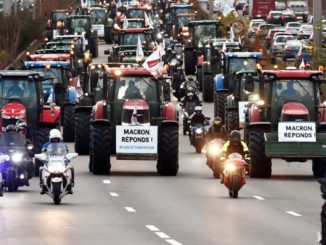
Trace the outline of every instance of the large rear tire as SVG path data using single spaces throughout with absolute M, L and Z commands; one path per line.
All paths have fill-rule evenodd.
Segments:
M 237 111 L 233 110 L 228 110 L 226 116 L 227 118 L 226 123 L 226 127 L 228 134 L 229 135 L 231 131 L 240 129 L 239 128 L 239 117 Z
M 216 117 L 218 116 L 222 118 L 223 123 L 225 123 L 225 109 L 226 97 L 227 97 L 229 93 L 224 91 L 222 92 L 216 92 L 214 100 L 214 117 Z
M 36 154 L 41 153 L 42 146 L 47 142 L 48 142 L 49 137 L 49 133 L 51 129 L 52 128 L 39 128 L 35 130 L 34 137 L 34 153 Z M 43 164 L 42 162 L 36 159 L 35 160 L 35 176 L 39 176 L 39 168 L 44 165 Z
M 79 154 L 81 155 L 85 155 L 89 154 L 90 149 L 90 135 L 91 119 L 91 115 L 89 111 L 80 111 L 75 113 L 75 151 Z
M 185 71 L 186 75 L 195 75 L 196 65 L 197 61 L 196 60 L 196 56 L 194 51 L 189 49 L 186 49 L 184 52 L 184 57 Z
M 179 165 L 178 161 L 179 153 L 179 144 L 178 125 L 162 125 L 160 129 L 160 134 L 158 148 L 158 154 L 157 171 L 160 175 L 165 176 L 176 176 L 178 173 Z
M 63 140 L 66 142 L 73 142 L 75 138 L 75 132 L 74 134 L 75 128 L 75 105 L 71 104 L 65 104 L 63 108 Z
M 202 77 L 202 91 L 203 101 L 206 102 L 213 102 L 213 88 L 214 83 L 212 77 L 212 75 L 208 74 L 203 74 Z
M 253 178 L 270 178 L 271 176 L 272 170 L 272 166 L 271 159 L 267 158 L 265 155 L 265 148 L 264 131 L 258 128 L 254 128 L 249 130 L 249 152 L 251 153 L 250 170 L 250 176 Z
M 92 125 L 91 136 L 92 137 L 91 141 L 92 145 L 91 147 L 92 149 L 90 157 L 92 158 L 91 161 L 91 169 L 94 175 L 106 175 L 110 174 L 111 165 L 110 163 L 110 159 L 112 140 L 109 126 L 103 125 Z
M 197 66 L 197 72 L 196 76 L 198 77 L 196 77 L 198 82 L 198 88 L 201 93 L 202 89 L 202 68 Z

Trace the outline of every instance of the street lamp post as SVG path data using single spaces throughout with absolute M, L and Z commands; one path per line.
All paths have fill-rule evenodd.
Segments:
M 313 22 L 314 24 L 313 37 L 315 49 L 316 50 L 318 54 L 321 48 L 322 32 L 322 0 L 314 0 L 313 3 Z

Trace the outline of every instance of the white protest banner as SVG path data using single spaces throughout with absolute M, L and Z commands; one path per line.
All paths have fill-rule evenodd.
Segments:
M 313 122 L 279 122 L 278 127 L 278 141 L 281 142 L 316 142 L 316 124 Z
M 158 130 L 157 126 L 116 126 L 116 152 L 119 154 L 157 154 L 158 138 Z
M 244 127 L 245 121 L 245 114 L 248 109 L 248 104 L 250 103 L 246 101 L 240 101 L 239 104 L 239 127 L 242 128 Z
M 163 64 L 164 64 L 161 60 L 162 54 L 161 56 L 161 51 L 162 50 L 158 49 L 155 51 L 144 61 L 143 66 L 145 69 L 152 73 L 155 78 L 159 77 L 163 72 Z

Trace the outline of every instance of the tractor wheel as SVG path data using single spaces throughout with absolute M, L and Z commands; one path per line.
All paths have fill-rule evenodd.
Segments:
M 49 140 L 49 133 L 51 129 L 52 128 L 39 128 L 35 130 L 34 139 L 34 153 L 36 154 L 41 153 L 42 146 Z M 42 162 L 36 159 L 35 160 L 35 176 L 39 176 L 39 169 L 43 164 Z
M 197 72 L 196 76 L 197 74 L 198 88 L 201 93 L 202 91 L 202 68 L 197 67 Z
M 213 83 L 212 76 L 209 74 L 203 74 L 202 77 L 202 91 L 203 101 L 206 102 L 213 102 Z
M 186 75 L 195 75 L 196 65 L 197 62 L 196 59 L 195 51 L 186 49 L 184 52 L 184 57 L 185 71 Z
M 90 136 L 91 119 L 91 115 L 90 112 L 86 111 L 82 111 L 75 113 L 75 150 L 78 154 L 82 155 L 86 155 L 89 154 Z
M 312 164 L 312 168 L 313 176 L 318 178 L 322 178 L 325 177 L 326 173 L 326 159 L 322 158 L 316 158 L 318 159 L 313 159 Z
M 162 176 L 177 176 L 179 167 L 178 161 L 179 149 L 179 144 L 178 125 L 163 125 L 160 129 L 160 134 L 158 148 L 158 153 L 157 172 Z
M 226 127 L 228 134 L 229 135 L 231 131 L 240 129 L 239 128 L 239 117 L 237 111 L 233 110 L 229 110 L 231 111 L 227 111 L 226 116 L 227 120 L 226 121 Z
M 90 51 L 92 55 L 92 58 L 94 58 L 98 57 L 98 42 L 96 37 L 93 37 L 93 38 L 89 40 L 90 44 Z
M 63 140 L 66 142 L 73 142 L 75 138 L 75 132 L 74 134 L 75 128 L 75 105 L 69 104 L 63 106 Z
M 254 129 L 256 128 L 249 130 L 249 152 L 251 153 L 250 170 L 250 176 L 254 178 L 269 178 L 271 177 L 272 167 L 271 159 L 267 158 L 265 155 L 265 148 L 264 131 L 260 129 Z
M 227 97 L 229 93 L 227 92 L 217 92 L 214 99 L 214 117 L 218 117 L 217 116 L 221 117 L 223 122 L 225 122 L 225 105 L 226 97 Z
M 92 148 L 91 154 L 90 156 L 92 165 L 91 166 L 94 175 L 106 175 L 110 174 L 110 170 L 111 166 L 110 161 L 111 143 L 112 140 L 110 134 L 110 128 L 107 126 L 98 125 L 94 125 L 91 130 L 92 134 L 92 136 L 91 134 L 92 140 L 91 139 L 92 144 L 91 148 Z

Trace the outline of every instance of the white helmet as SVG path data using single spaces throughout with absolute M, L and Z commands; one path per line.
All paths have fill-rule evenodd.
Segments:
M 195 112 L 202 112 L 202 107 L 200 106 L 196 106 L 195 108 Z
M 52 129 L 50 132 L 49 136 L 49 140 L 57 138 L 61 140 L 62 140 L 62 136 L 60 131 L 57 129 Z

